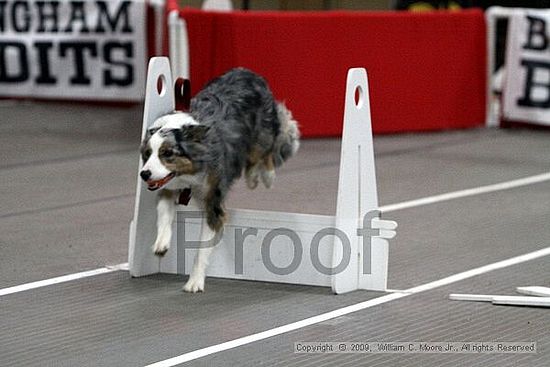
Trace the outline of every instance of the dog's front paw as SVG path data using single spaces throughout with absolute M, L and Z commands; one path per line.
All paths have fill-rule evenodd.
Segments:
M 202 292 L 204 291 L 205 279 L 205 275 L 203 274 L 191 274 L 186 284 L 184 285 L 183 290 L 186 292 L 193 293 Z
M 158 232 L 156 240 L 152 248 L 154 254 L 160 257 L 164 256 L 167 252 L 170 246 L 172 232 L 170 227 L 164 227 L 166 228 L 161 227 Z
M 167 252 L 170 246 L 169 242 L 163 241 L 156 241 L 152 249 L 155 255 L 160 257 L 164 256 Z

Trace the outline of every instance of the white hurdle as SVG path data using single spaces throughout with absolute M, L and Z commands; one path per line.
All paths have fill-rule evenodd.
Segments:
M 281 212 L 234 209 L 228 211 L 228 221 L 225 226 L 222 241 L 211 255 L 207 276 L 225 278 L 332 287 L 332 291 L 338 294 L 360 289 L 384 291 L 387 285 L 388 263 L 388 239 L 393 238 L 397 224 L 391 221 L 380 220 L 379 214 L 366 216 L 378 208 L 367 75 L 365 69 L 355 68 L 349 70 L 347 78 L 344 120 L 336 215 L 332 216 Z M 129 250 L 129 268 L 132 276 L 137 277 L 161 272 L 166 273 L 189 274 L 196 250 L 185 245 L 190 241 L 198 241 L 202 219 L 190 217 L 189 207 L 178 206 L 178 215 L 174 225 L 171 248 L 163 258 L 156 257 L 151 250 L 156 234 L 156 193 L 149 193 L 138 177 L 134 217 L 130 227 Z M 155 119 L 174 110 L 174 93 L 169 60 L 163 56 L 150 59 L 147 82 L 142 136 Z M 157 93 L 158 79 L 162 80 L 163 90 Z M 363 236 L 362 232 L 368 232 L 370 236 Z

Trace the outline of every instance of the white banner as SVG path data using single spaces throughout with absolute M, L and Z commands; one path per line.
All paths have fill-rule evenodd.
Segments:
M 550 125 L 550 10 L 530 10 L 524 9 L 517 12 L 510 17 L 507 39 L 506 56 L 506 79 L 503 93 L 504 103 L 503 114 L 505 119 L 546 125 Z
M 134 101 L 142 99 L 144 95 L 146 54 L 146 5 L 144 0 L 54 0 L 6 0 L 0 2 L 0 96 L 12 96 L 68 99 Z

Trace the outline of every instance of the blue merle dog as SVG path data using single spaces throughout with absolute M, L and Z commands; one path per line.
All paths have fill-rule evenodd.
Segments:
M 191 192 L 199 207 L 204 210 L 206 221 L 201 230 L 202 244 L 218 240 L 225 221 L 224 199 L 232 185 L 244 171 L 248 188 L 254 189 L 261 180 L 266 187 L 271 187 L 275 176 L 275 169 L 298 151 L 300 134 L 297 123 L 290 112 L 282 103 L 276 102 L 264 78 L 245 68 L 236 68 L 213 80 L 191 100 L 190 111 L 186 113 L 177 112 L 163 116 L 156 120 L 147 132 L 141 147 L 141 152 L 144 164 L 139 176 L 147 183 L 148 190 L 160 190 L 157 208 L 157 237 L 152 249 L 156 255 L 163 256 L 168 250 L 171 239 L 177 199 L 183 191 Z M 198 251 L 190 277 L 183 289 L 188 292 L 204 291 L 205 273 L 213 246 L 203 246 Z

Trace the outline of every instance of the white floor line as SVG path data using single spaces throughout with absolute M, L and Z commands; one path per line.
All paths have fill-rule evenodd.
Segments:
M 520 179 L 489 185 L 432 196 L 379 207 L 379 211 L 385 213 L 425 205 L 432 204 L 444 201 L 475 195 L 514 188 L 542 182 L 550 180 L 550 172 L 547 173 L 531 176 Z M 35 282 L 20 285 L 8 288 L 0 289 L 0 296 L 37 288 L 87 277 L 102 274 L 118 270 L 126 270 L 128 266 L 126 262 L 125 264 L 114 265 L 114 270 L 109 267 L 97 269 L 85 272 L 67 275 Z
M 83 272 L 75 273 L 57 277 L 29 283 L 19 285 L 7 288 L 0 289 L 0 296 L 3 296 L 16 293 L 47 286 L 71 281 L 84 278 L 113 272 L 128 269 L 128 263 L 121 264 L 115 265 Z
M 412 295 L 454 283 L 475 276 L 542 257 L 550 255 L 550 246 L 543 249 L 473 269 L 405 290 L 401 293 L 393 293 L 345 307 L 302 320 L 268 330 L 190 352 L 145 366 L 146 367 L 171 367 L 217 353 L 286 333 L 322 322 L 331 319 L 386 303 Z
M 382 213 L 386 213 L 435 203 L 471 196 L 498 191 L 510 189 L 542 182 L 550 180 L 550 172 L 547 173 L 536 175 L 514 180 L 468 189 L 451 192 L 398 203 L 379 207 L 379 209 Z

